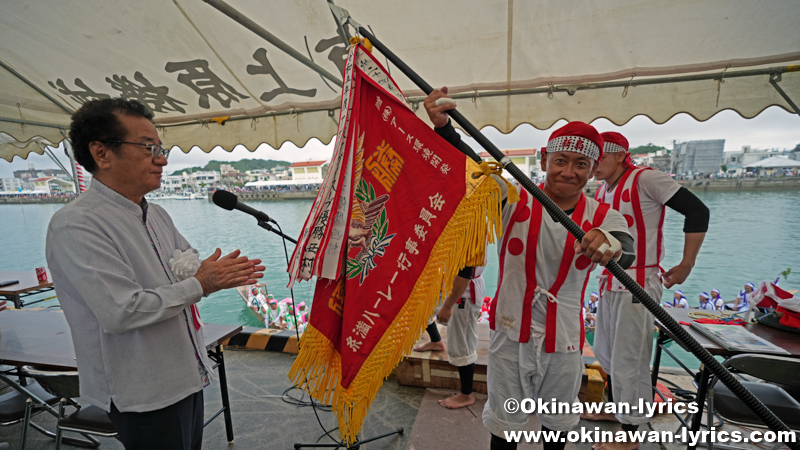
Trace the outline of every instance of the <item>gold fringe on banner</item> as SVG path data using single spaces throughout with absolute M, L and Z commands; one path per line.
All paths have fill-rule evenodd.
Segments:
M 454 278 L 462 267 L 484 265 L 486 244 L 493 243 L 502 233 L 502 223 L 500 211 L 501 193 L 497 184 L 472 161 L 467 160 L 467 194 L 462 200 L 431 251 L 430 256 L 407 301 L 369 356 L 347 390 L 341 389 L 341 356 L 327 338 L 312 326 L 307 327 L 300 343 L 301 350 L 288 376 L 293 383 L 324 404 L 330 404 L 337 414 L 341 436 L 348 446 L 356 442 L 368 410 L 383 381 L 410 351 L 423 332 L 438 303 L 442 292 L 450 292 Z M 477 172 L 481 175 L 477 178 L 472 175 Z

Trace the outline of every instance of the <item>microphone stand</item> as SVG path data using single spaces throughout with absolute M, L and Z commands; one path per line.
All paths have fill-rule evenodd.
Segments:
M 258 225 L 268 231 L 272 232 L 293 243 L 293 244 L 297 244 L 296 240 L 275 229 L 266 221 L 262 220 L 258 220 Z
M 405 430 L 402 426 L 392 431 L 380 435 L 362 439 L 358 437 L 356 442 L 348 447 L 345 442 L 327 443 L 315 443 L 311 444 L 303 443 L 294 443 L 294 449 L 307 448 L 347 448 L 351 450 L 359 450 L 361 445 L 397 434 L 403 434 Z M 295 244 L 297 244 L 296 240 L 275 229 L 266 220 L 258 219 L 258 225 L 266 230 L 270 231 Z M 333 439 L 328 432 L 320 421 L 320 425 L 327 435 Z M 316 405 L 312 397 L 311 402 L 316 416 Z M 292 309 L 295 310 L 294 301 L 294 295 L 292 290 Z M 286 255 L 288 266 L 288 252 Z M 298 333 L 298 346 L 300 337 Z

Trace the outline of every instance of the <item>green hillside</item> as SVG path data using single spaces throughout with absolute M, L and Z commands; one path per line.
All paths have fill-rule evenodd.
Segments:
M 654 153 L 660 150 L 667 150 L 666 148 L 650 143 L 646 145 L 635 147 L 629 149 L 629 153 L 632 155 L 637 155 L 641 154 Z
M 220 161 L 212 160 L 204 167 L 192 167 L 175 171 L 170 175 L 178 175 L 184 172 L 211 171 L 220 171 L 220 164 L 231 164 L 238 172 L 245 172 L 249 170 L 257 170 L 264 169 L 269 170 L 277 166 L 287 167 L 293 163 L 285 161 L 281 161 L 257 159 L 244 159 L 239 161 Z

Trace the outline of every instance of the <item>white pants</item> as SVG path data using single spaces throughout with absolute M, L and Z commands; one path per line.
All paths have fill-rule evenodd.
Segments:
M 473 304 L 470 299 L 461 299 L 465 304 L 462 309 L 458 304 L 453 307 L 451 318 L 448 325 L 447 338 L 447 351 L 450 364 L 457 367 L 462 367 L 474 363 L 477 359 L 478 329 L 478 324 L 477 319 L 480 312 L 480 306 Z
M 488 399 L 482 415 L 483 424 L 494 435 L 504 438 L 504 431 L 525 430 L 529 417 L 519 409 L 512 413 L 508 412 L 505 407 L 506 400 L 514 398 L 518 403 L 527 397 L 535 401 L 541 397 L 543 402 L 577 402 L 580 388 L 583 364 L 580 352 L 560 353 L 545 353 L 544 348 L 544 334 L 533 333 L 528 343 L 521 343 L 510 340 L 505 333 L 493 330 L 490 334 L 489 360 L 487 371 Z M 577 425 L 580 419 L 579 414 L 555 414 L 551 411 L 546 414 L 537 410 L 536 415 L 543 425 L 552 430 L 559 431 L 568 431 Z
M 653 395 L 650 367 L 653 344 L 653 315 L 640 303 L 632 303 L 632 293 L 626 291 L 606 292 L 599 303 L 596 318 L 594 349 L 595 354 L 604 371 L 611 376 L 613 401 L 617 403 L 626 402 L 632 407 L 639 404 L 640 398 L 649 403 L 653 401 Z M 662 286 L 657 274 L 653 274 L 646 279 L 645 292 L 660 304 L 662 294 Z M 616 414 L 617 420 L 624 424 L 638 425 L 646 423 L 650 420 L 643 412 L 630 410 L 630 414 Z

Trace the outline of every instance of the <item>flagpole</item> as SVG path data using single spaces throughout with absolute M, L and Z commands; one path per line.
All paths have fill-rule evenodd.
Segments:
M 610 261 L 606 266 L 610 273 L 620 281 L 669 331 L 678 341 L 682 343 L 726 386 L 740 399 L 773 431 L 791 431 L 781 420 L 748 390 L 705 349 L 693 338 L 639 285 L 614 261 Z M 505 155 L 457 110 L 449 110 L 448 114 L 520 183 L 550 214 L 558 222 L 580 242 L 586 233 L 539 188 Z M 432 87 L 364 27 L 359 25 L 356 30 L 363 36 L 413 82 L 428 95 L 433 91 Z M 800 450 L 800 442 L 786 444 L 796 450 Z M 477 155 L 466 155 L 478 161 Z M 702 410 L 697 416 L 702 416 Z

